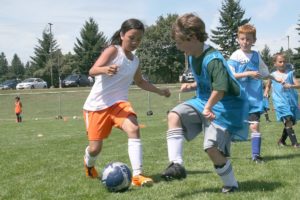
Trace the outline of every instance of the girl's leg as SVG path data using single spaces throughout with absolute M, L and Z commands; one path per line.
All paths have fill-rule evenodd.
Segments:
M 131 115 L 126 119 L 125 119 L 122 125 L 122 129 L 127 133 L 128 137 L 128 152 L 133 172 L 132 184 L 136 186 L 149 186 L 153 184 L 153 180 L 150 178 L 146 177 L 142 175 L 142 166 L 143 168 L 142 161 L 143 157 L 142 152 L 142 145 L 140 137 L 140 132 L 137 120 L 135 115 Z
M 102 148 L 103 141 L 102 140 L 100 141 L 89 141 L 89 146 L 86 147 L 85 151 L 84 160 L 84 164 L 86 171 L 86 175 L 87 177 L 96 178 L 98 177 L 98 173 L 95 168 L 95 165 L 98 154 L 101 152 Z

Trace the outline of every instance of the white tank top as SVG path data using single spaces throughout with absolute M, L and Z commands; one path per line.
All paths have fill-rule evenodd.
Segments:
M 119 65 L 119 71 L 115 75 L 111 76 L 104 74 L 99 75 L 95 76 L 95 82 L 90 92 L 90 93 L 85 102 L 83 109 L 89 111 L 95 111 L 102 110 L 106 108 L 111 106 L 117 102 L 128 101 L 128 91 L 130 86 L 133 81 L 134 76 L 139 64 L 139 59 L 134 54 L 133 60 L 129 60 L 126 56 L 123 50 L 120 46 L 115 46 L 118 51 L 117 56 L 107 65 L 114 64 Z

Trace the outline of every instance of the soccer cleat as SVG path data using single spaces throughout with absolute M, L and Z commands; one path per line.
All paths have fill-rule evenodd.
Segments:
M 224 194 L 228 193 L 231 193 L 236 191 L 237 189 L 238 191 L 238 187 L 232 186 L 226 186 L 222 187 L 222 191 L 221 189 L 222 193 L 226 193 Z
M 252 157 L 252 161 L 256 163 L 256 164 L 260 164 L 264 163 L 263 158 L 261 156 L 257 155 L 253 158 Z
M 94 166 L 92 167 L 87 167 L 86 163 L 85 162 L 84 160 L 84 166 L 86 174 L 86 177 L 93 178 L 99 178 L 99 175 L 97 171 Z
M 163 178 L 167 181 L 170 181 L 174 179 L 182 179 L 186 178 L 186 172 L 185 168 L 181 165 L 177 163 L 173 163 L 173 161 L 166 169 L 161 176 Z
M 280 139 L 279 139 L 277 143 L 279 147 L 283 147 L 286 146 L 286 143 Z
M 132 179 L 132 185 L 135 186 L 141 187 L 142 186 L 152 186 L 153 184 L 153 180 L 150 178 L 140 174 L 139 175 L 133 176 Z
M 300 148 L 300 144 L 298 143 L 292 146 L 295 148 Z

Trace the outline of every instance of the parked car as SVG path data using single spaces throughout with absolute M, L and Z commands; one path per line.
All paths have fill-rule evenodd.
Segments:
M 183 73 L 179 78 L 179 82 L 184 83 L 190 83 L 195 81 L 193 74 L 190 68 L 187 69 L 187 70 L 183 72 Z
M 17 90 L 24 89 L 34 89 L 43 88 L 47 88 L 47 82 L 46 82 L 40 78 L 28 78 L 21 82 L 22 83 L 17 84 L 16 88 Z
M 1 85 L 0 83 L 0 89 L 4 90 L 11 89 L 16 89 L 16 85 L 22 81 L 18 79 L 11 79 L 9 80 L 4 81 Z
M 62 87 L 73 87 L 86 86 L 90 86 L 91 83 L 87 76 L 82 74 L 74 74 L 67 76 L 62 82 Z

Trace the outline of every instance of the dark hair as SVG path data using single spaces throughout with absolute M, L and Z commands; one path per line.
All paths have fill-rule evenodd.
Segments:
M 15 97 L 16 100 L 20 100 L 20 97 L 18 96 Z
M 144 26 L 143 24 L 140 20 L 136 19 L 132 19 L 134 18 L 130 19 L 129 19 L 123 22 L 120 29 L 114 33 L 110 40 L 110 45 L 121 45 L 122 43 L 122 41 L 120 35 L 121 33 L 124 34 L 128 31 L 132 29 L 142 30 L 144 33 Z

